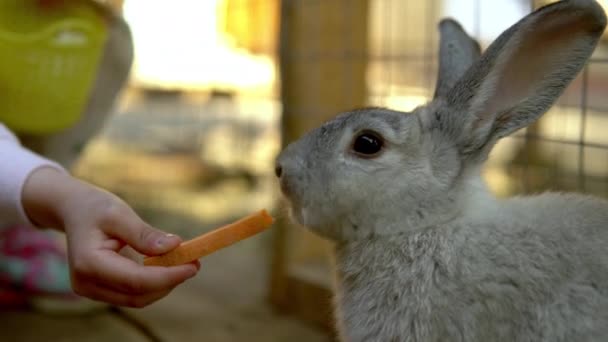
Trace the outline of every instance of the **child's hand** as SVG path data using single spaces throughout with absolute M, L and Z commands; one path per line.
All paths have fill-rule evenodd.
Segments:
M 195 275 L 199 267 L 198 263 L 171 267 L 146 267 L 118 253 L 126 244 L 144 255 L 156 255 L 168 252 L 180 244 L 178 237 L 164 233 L 151 227 L 141 220 L 128 205 L 114 195 L 73 178 L 51 168 L 40 168 L 31 174 L 23 189 L 23 205 L 29 217 L 40 226 L 63 228 L 67 236 L 73 291 L 83 296 L 120 306 L 142 307 L 166 296 L 173 288 Z

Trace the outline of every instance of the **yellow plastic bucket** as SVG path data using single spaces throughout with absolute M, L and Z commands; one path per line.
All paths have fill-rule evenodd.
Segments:
M 56 1 L 51 5 L 42 0 L 0 0 L 0 121 L 18 133 L 45 134 L 57 132 L 71 126 L 79 120 L 87 101 L 95 79 L 99 62 L 106 38 L 107 30 L 103 15 L 97 6 L 87 1 Z

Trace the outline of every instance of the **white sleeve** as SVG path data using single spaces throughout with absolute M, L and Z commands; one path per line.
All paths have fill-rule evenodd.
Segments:
M 17 138 L 7 127 L 0 123 L 0 229 L 8 225 L 15 224 L 28 224 L 33 225 L 25 213 L 22 203 L 22 192 L 24 184 L 31 173 L 37 168 L 47 166 L 53 167 L 63 172 L 68 172 L 58 164 L 28 150 L 22 146 Z

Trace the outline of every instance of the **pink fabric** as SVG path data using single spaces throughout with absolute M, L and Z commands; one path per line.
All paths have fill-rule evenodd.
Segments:
M 16 136 L 0 123 L 0 229 L 12 224 L 26 224 L 33 225 L 25 213 L 22 204 L 22 192 L 23 186 L 31 173 L 37 168 L 46 166 L 55 168 L 61 171 L 66 172 L 60 165 L 30 151 L 21 146 Z
M 74 295 L 71 286 L 66 252 L 58 242 L 57 237 L 52 235 L 49 231 L 42 230 L 23 225 L 17 225 L 0 231 L 0 291 L 18 290 L 22 295 L 57 295 L 70 297 Z M 0 299 L 0 307 L 4 304 Z

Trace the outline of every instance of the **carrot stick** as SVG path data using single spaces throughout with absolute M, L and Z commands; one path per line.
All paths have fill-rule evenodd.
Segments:
M 192 239 L 184 242 L 179 246 L 173 250 L 163 255 L 144 258 L 144 265 L 149 266 L 173 266 L 188 263 L 254 235 L 263 231 L 273 223 L 273 219 L 265 210 L 261 210 L 232 223 Z

